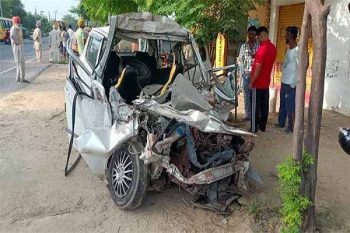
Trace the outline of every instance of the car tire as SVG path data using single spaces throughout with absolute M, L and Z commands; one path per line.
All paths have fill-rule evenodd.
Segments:
M 140 159 L 138 154 L 131 154 L 125 145 L 114 152 L 110 161 L 107 173 L 108 188 L 112 198 L 115 203 L 118 207 L 122 209 L 126 209 L 130 210 L 135 209 L 141 205 L 145 194 L 146 194 L 148 184 L 147 167 L 141 159 Z

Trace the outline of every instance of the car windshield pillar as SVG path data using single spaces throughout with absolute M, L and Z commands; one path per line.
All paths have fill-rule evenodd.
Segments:
M 115 37 L 116 32 L 117 18 L 116 16 L 112 16 L 111 18 L 110 16 L 109 28 L 109 32 L 107 41 L 106 46 L 103 53 L 102 57 L 95 70 L 95 74 L 103 81 L 104 78 L 103 75 L 106 68 L 108 59 L 109 59 L 113 44 Z

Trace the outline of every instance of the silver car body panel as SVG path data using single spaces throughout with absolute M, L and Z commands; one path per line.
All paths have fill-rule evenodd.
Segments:
M 255 136 L 255 135 L 240 129 L 228 126 L 207 111 L 204 112 L 194 109 L 185 110 L 181 111 L 176 109 L 168 104 L 160 104 L 154 100 L 138 99 L 134 101 L 134 109 L 124 103 L 114 112 L 112 111 L 111 106 L 106 97 L 104 89 L 101 83 L 108 58 L 114 42 L 114 38 L 127 38 L 132 40 L 136 40 L 140 38 L 153 39 L 158 39 L 182 42 L 191 43 L 202 75 L 209 85 L 209 72 L 205 67 L 199 53 L 198 47 L 191 33 L 186 29 L 181 27 L 174 21 L 167 17 L 154 15 L 150 13 L 130 13 L 111 17 L 110 26 L 92 30 L 94 30 L 105 37 L 107 41 L 106 48 L 100 62 L 95 68 L 91 75 L 96 78 L 91 80 L 91 93 L 87 93 L 93 98 L 78 96 L 76 105 L 75 132 L 74 146 L 84 159 L 94 174 L 100 177 L 104 177 L 108 159 L 117 148 L 138 133 L 139 126 L 138 111 L 140 110 L 163 116 L 169 119 L 175 119 L 179 122 L 183 122 L 190 126 L 198 129 L 203 132 L 247 136 Z M 72 130 L 72 102 L 77 91 L 68 78 L 65 90 L 66 96 L 68 129 Z M 201 101 L 192 100 L 191 107 L 196 101 L 205 110 L 211 110 L 210 105 Z M 186 98 L 176 100 L 183 110 L 186 104 Z M 80 65 L 83 61 L 70 52 L 70 56 Z M 116 101 L 121 101 L 120 96 L 114 96 Z M 186 83 L 180 80 L 175 83 Z M 221 168 L 219 168 L 215 171 L 219 172 Z M 196 94 L 195 98 L 200 98 Z
M 104 91 L 101 90 L 101 85 L 97 81 L 92 81 L 94 96 L 100 99 L 93 99 L 83 96 L 78 96 L 76 101 L 75 122 L 75 137 L 73 143 L 75 148 L 84 159 L 94 174 L 102 178 L 105 174 L 105 171 L 108 159 L 115 150 L 127 140 L 137 134 L 138 126 L 138 120 L 137 116 L 127 122 L 125 121 L 115 121 L 112 125 L 112 115 L 110 105 L 106 101 Z M 67 80 L 65 90 L 66 95 L 67 120 L 68 128 L 71 132 L 72 126 L 72 116 L 69 111 L 72 107 L 73 99 L 76 91 L 70 81 Z
M 75 147 L 82 156 L 94 174 L 100 177 L 104 177 L 108 159 L 113 152 L 120 146 L 129 139 L 136 135 L 138 127 L 137 121 L 138 120 L 134 119 L 126 123 L 122 122 L 123 123 L 119 124 L 117 122 L 110 127 L 106 128 L 94 129 L 86 129 L 83 134 L 79 136 L 75 139 L 74 144 Z
M 113 16 L 116 20 L 116 24 L 111 26 L 115 27 L 117 32 L 117 36 L 121 35 L 126 38 L 136 41 L 140 38 L 151 39 L 156 39 L 172 41 L 177 41 L 188 42 L 190 33 L 187 29 L 182 27 L 177 23 L 173 20 L 167 17 L 163 16 L 155 15 L 151 13 L 147 12 L 140 12 L 136 13 L 129 13 Z M 103 27 L 96 30 L 101 34 L 107 36 L 109 31 L 109 27 Z
M 205 99 L 197 89 L 193 86 L 192 82 L 187 79 L 185 79 L 183 75 L 179 74 L 180 75 L 177 75 L 175 80 L 171 86 L 171 103 L 172 107 L 178 110 L 183 110 L 194 109 L 202 111 L 208 111 L 212 109 L 213 108 Z
M 192 109 L 184 111 L 179 111 L 175 109 L 168 104 L 160 104 L 153 100 L 139 100 L 134 103 L 141 109 L 155 114 L 163 116 L 170 119 L 175 119 L 176 121 L 185 123 L 190 126 L 198 129 L 203 132 L 210 133 L 218 133 L 234 135 L 247 136 L 256 136 L 253 134 L 245 131 L 241 129 L 229 126 L 225 124 L 221 121 L 215 117 L 197 110 Z

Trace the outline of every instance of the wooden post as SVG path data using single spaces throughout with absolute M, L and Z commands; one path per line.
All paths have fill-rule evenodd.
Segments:
M 293 140 L 293 154 L 295 159 L 300 162 L 302 161 L 303 148 L 304 128 L 304 116 L 305 100 L 306 78 L 306 74 L 307 72 L 309 55 L 308 50 L 308 41 L 310 30 L 311 17 L 306 4 L 303 17 L 303 21 L 301 31 L 301 36 L 299 46 L 299 64 L 297 77 L 298 77 L 296 92 L 296 99 L 295 120 Z

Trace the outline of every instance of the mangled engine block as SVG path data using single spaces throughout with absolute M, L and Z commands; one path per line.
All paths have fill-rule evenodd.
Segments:
M 221 213 L 229 213 L 229 205 L 240 197 L 239 192 L 246 189 L 244 178 L 249 168 L 249 153 L 254 147 L 253 142 L 246 142 L 242 136 L 214 133 L 205 133 L 182 122 L 179 122 L 174 119 L 169 119 L 158 115 L 146 114 L 140 118 L 141 122 L 141 127 L 137 139 L 142 145 L 143 151 L 140 157 L 148 165 L 151 179 L 151 188 L 153 182 L 161 179 L 175 183 L 182 187 L 194 197 L 193 203 L 195 206 L 217 211 Z

